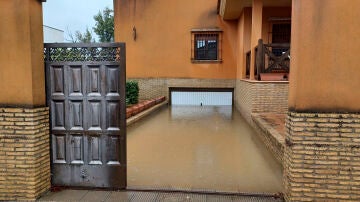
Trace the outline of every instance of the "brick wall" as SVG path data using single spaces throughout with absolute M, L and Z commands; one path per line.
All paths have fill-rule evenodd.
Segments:
M 253 97 L 253 85 L 252 83 L 241 80 L 236 80 L 236 86 L 234 94 L 235 100 L 235 106 L 245 119 L 250 123 L 252 122 L 251 115 L 252 111 Z
M 286 123 L 287 131 L 285 143 L 284 168 L 285 197 L 287 201 L 360 201 L 360 118 L 360 114 L 310 113 L 303 113 L 289 112 Z
M 254 122 L 253 126 L 255 130 L 256 130 L 259 137 L 268 149 L 273 155 L 277 160 L 279 163 L 283 165 L 284 147 L 284 139 L 283 135 L 282 135 L 268 123 L 261 118 L 258 114 L 253 114 L 252 118 Z
M 0 200 L 33 200 L 50 188 L 50 167 L 49 144 L 49 112 L 48 108 L 37 108 L 33 109 L 15 108 L 0 108 Z
M 240 80 L 236 80 L 235 97 L 235 105 L 238 110 L 247 121 L 251 125 L 256 129 L 259 137 L 263 142 L 268 149 L 281 164 L 283 163 L 283 140 L 280 140 L 280 138 L 275 138 L 280 135 L 273 135 L 277 132 L 270 127 L 266 128 L 261 128 L 267 124 L 263 123 L 259 123 L 253 120 L 260 120 L 253 117 L 254 113 L 287 113 L 288 107 L 288 82 L 268 82 L 260 81 Z
M 236 107 L 249 123 L 252 123 L 251 113 L 264 113 L 271 112 L 282 113 L 286 113 L 288 109 L 288 82 L 278 81 L 274 82 L 254 81 L 246 80 L 236 80 L 235 97 L 235 105 Z
M 133 80 L 138 81 L 139 85 L 139 99 L 142 100 L 149 99 L 161 96 L 165 96 L 168 97 L 168 91 L 169 87 L 190 87 L 199 88 L 203 87 L 210 88 L 235 88 L 235 80 L 231 79 L 196 79 L 174 78 L 129 78 L 126 80 Z

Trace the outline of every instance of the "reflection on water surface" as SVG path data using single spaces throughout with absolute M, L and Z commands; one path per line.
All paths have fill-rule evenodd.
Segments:
M 282 191 L 282 170 L 281 166 L 258 139 L 254 131 L 245 121 L 237 111 L 228 106 L 176 106 L 172 107 L 166 107 L 129 127 L 127 143 L 128 151 L 128 187 L 157 188 L 196 189 L 215 190 L 219 191 L 262 192 L 272 193 Z

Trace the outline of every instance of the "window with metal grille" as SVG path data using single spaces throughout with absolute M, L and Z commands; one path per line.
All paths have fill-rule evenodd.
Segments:
M 291 22 L 284 22 L 280 23 L 273 23 L 272 26 L 272 40 L 271 40 L 273 44 L 279 44 L 284 43 L 288 44 L 290 43 L 291 33 Z M 282 54 L 288 50 L 288 48 L 272 48 L 272 52 L 277 56 L 281 56 Z
M 221 61 L 221 32 L 217 30 L 218 31 L 192 31 L 192 61 L 195 62 L 218 61 Z

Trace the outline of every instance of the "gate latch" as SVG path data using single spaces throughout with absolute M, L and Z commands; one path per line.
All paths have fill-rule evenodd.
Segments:
M 88 171 L 86 169 L 82 169 L 81 172 L 81 177 L 83 178 L 87 178 L 88 176 Z

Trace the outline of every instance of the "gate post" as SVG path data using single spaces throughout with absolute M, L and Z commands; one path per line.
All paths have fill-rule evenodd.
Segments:
M 359 54 L 360 50 L 359 41 L 354 41 L 360 34 L 360 26 L 354 26 L 354 22 L 360 18 L 358 10 L 360 6 L 360 1 L 346 0 L 340 1 L 314 0 L 292 0 L 291 64 L 289 94 L 289 112 L 286 124 L 287 129 L 285 145 L 284 162 L 284 173 L 285 195 L 286 201 L 360 201 L 360 195 L 360 105 Z
M 40 0 L 4 0 L 0 2 L 0 25 L 1 29 L 0 38 L 0 146 L 0 200 L 34 200 L 50 188 L 50 167 L 49 144 L 49 124 L 48 109 L 45 102 L 45 78 L 43 56 L 42 9 L 42 5 Z

